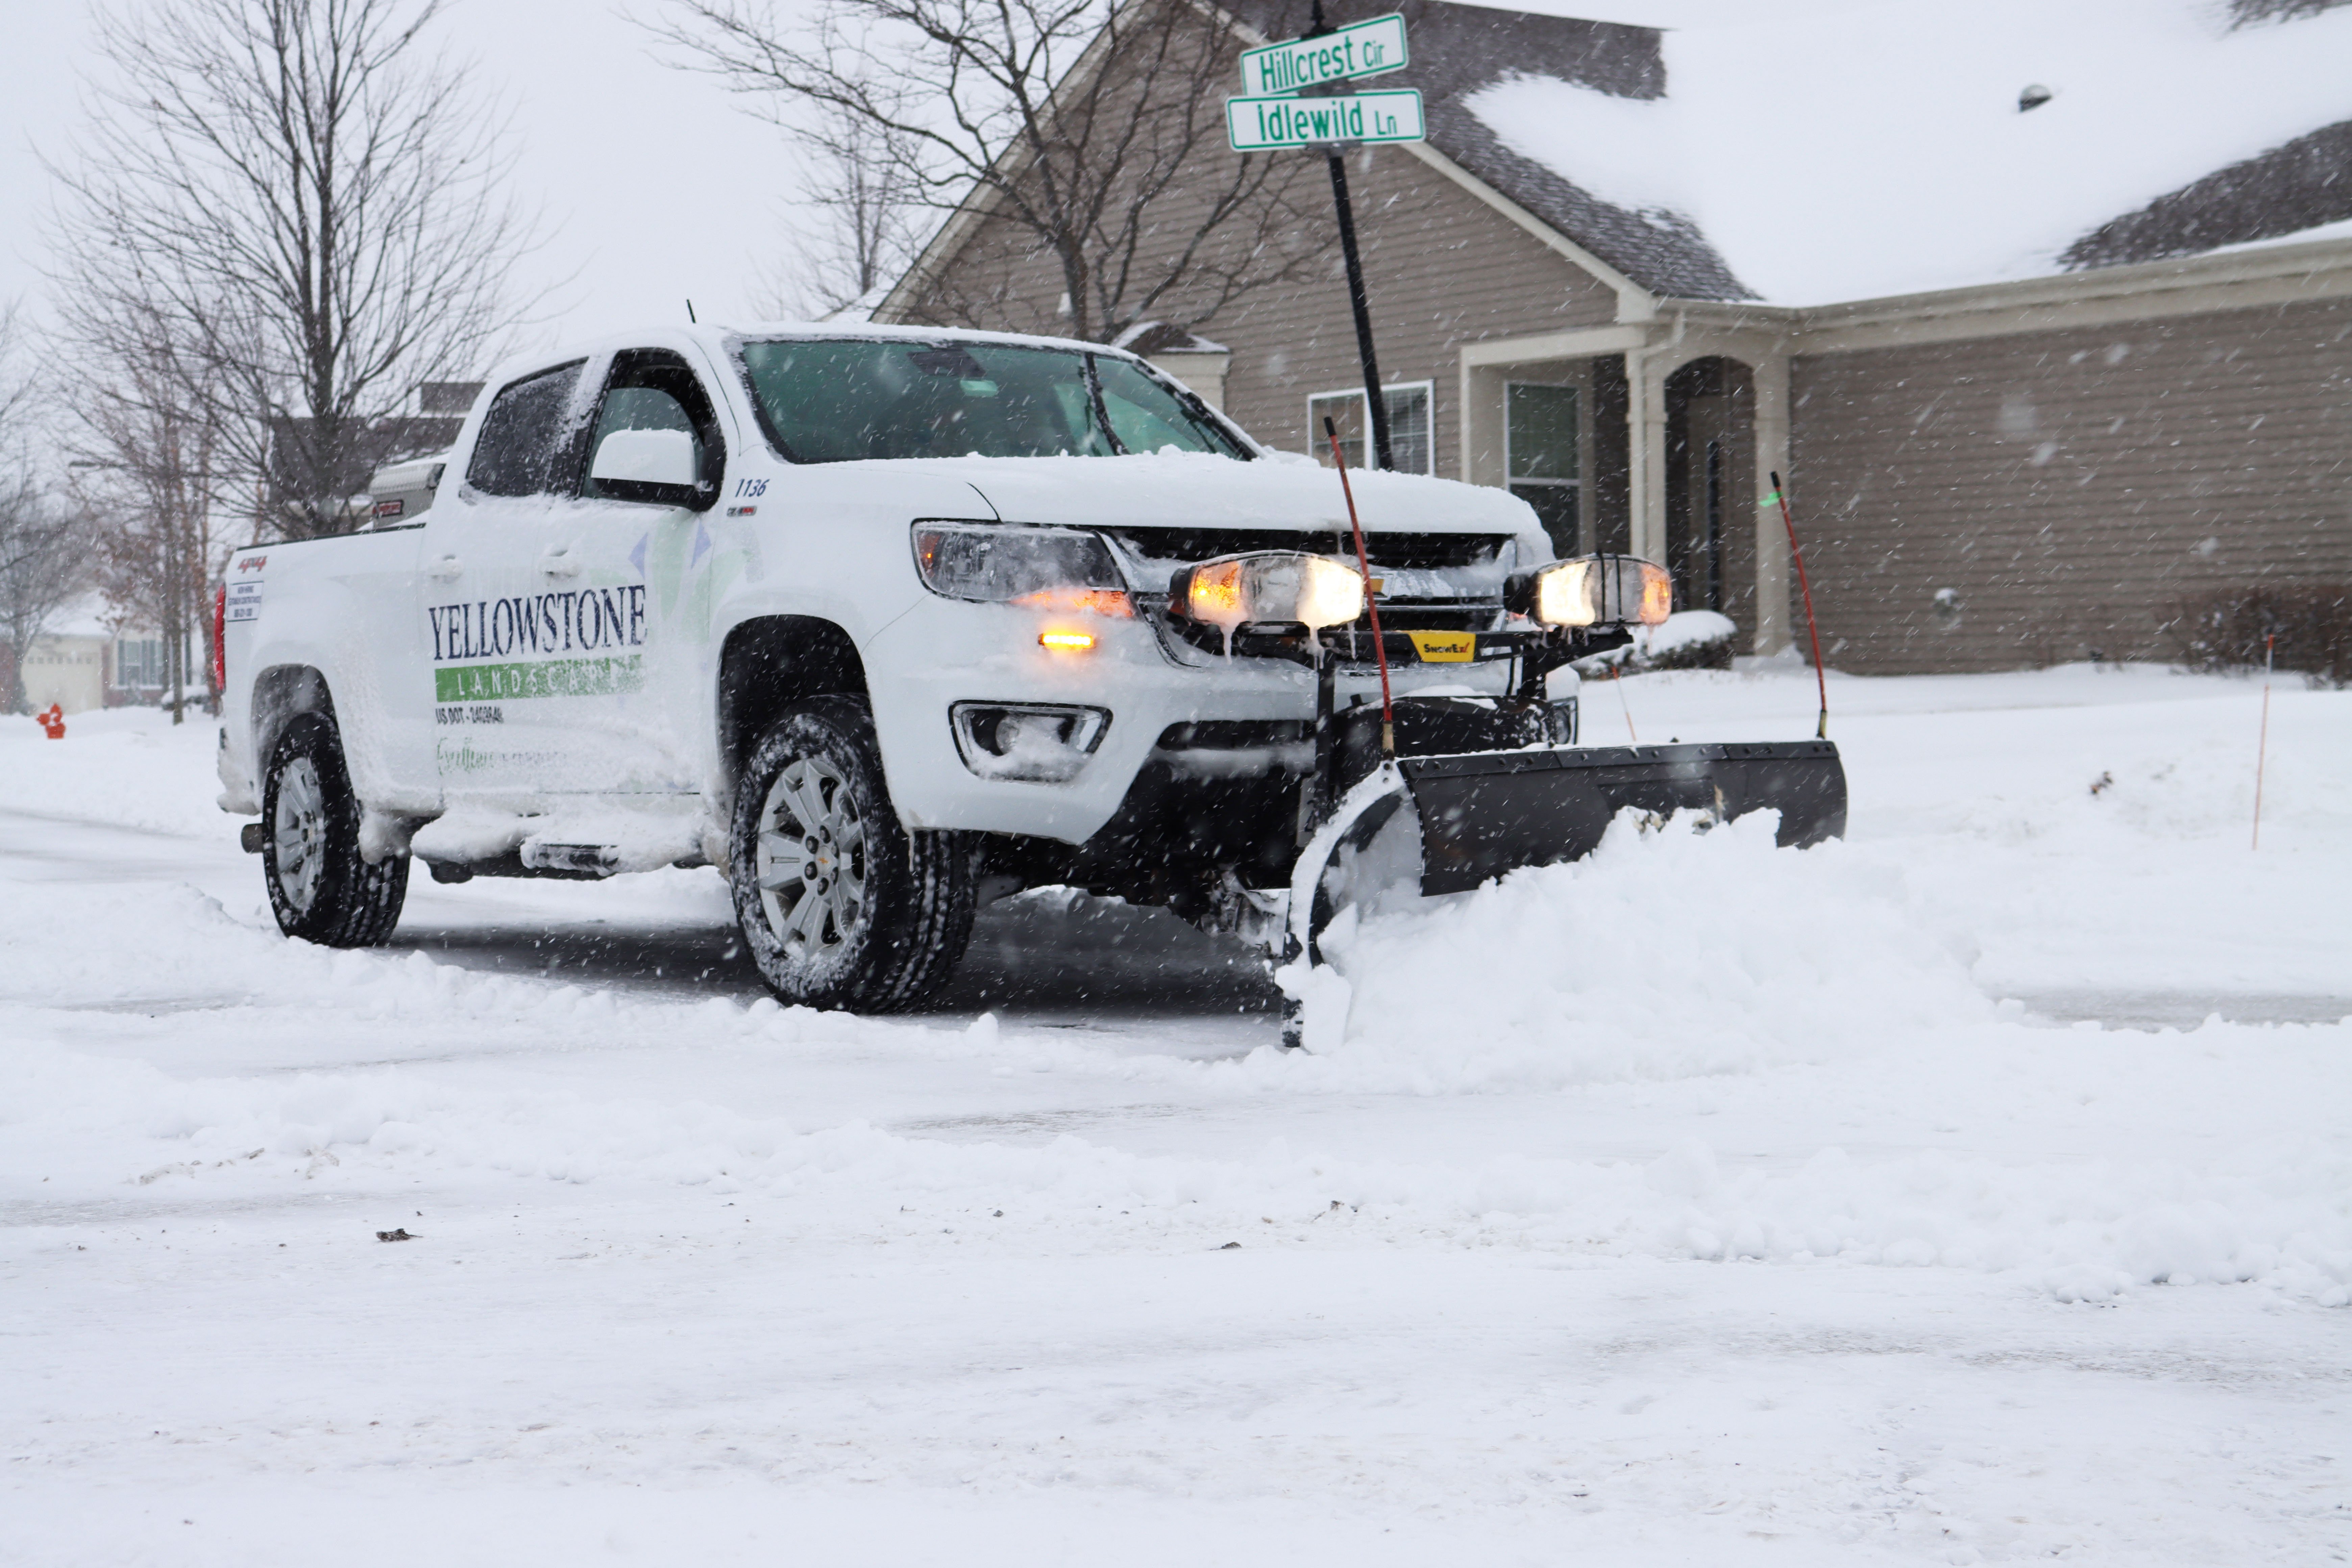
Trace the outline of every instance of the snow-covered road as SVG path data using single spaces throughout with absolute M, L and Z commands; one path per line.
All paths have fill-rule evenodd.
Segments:
M 2256 689 L 2242 681 L 2089 669 L 1832 686 L 1855 801 L 1851 840 L 1799 856 L 1748 830 L 1617 836 L 1596 856 L 1357 933 L 1347 1043 L 1316 1058 L 1280 1053 L 1272 989 L 1243 958 L 1161 917 L 1045 895 L 991 910 L 950 1006 L 888 1022 L 788 1012 L 761 998 L 708 871 L 587 884 L 418 880 L 390 950 L 337 955 L 279 940 L 210 782 L 211 730 L 130 714 L 79 717 L 61 744 L 18 720 L 0 731 L 0 1559 L 41 1563 L 514 1562 L 1234 1563 L 2330 1562 L 2351 1549 L 2352 1313 L 2352 693 L 2276 692 L 2262 852 L 2247 851 Z M 1809 678 L 1651 676 L 1587 691 L 1591 738 L 1761 738 L 1810 732 Z

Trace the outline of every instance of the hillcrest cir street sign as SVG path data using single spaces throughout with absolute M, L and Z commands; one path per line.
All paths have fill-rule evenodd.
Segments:
M 1258 95 L 1286 94 L 1328 82 L 1375 75 L 1405 68 L 1409 61 L 1404 18 L 1400 15 L 1391 15 L 1341 27 L 1320 36 L 1287 41 L 1244 51 L 1240 58 L 1244 91 Z
M 1417 89 L 1402 89 L 1333 97 L 1254 97 L 1227 99 L 1229 142 L 1238 152 L 1281 150 L 1345 142 L 1402 142 L 1425 140 L 1422 96 Z
M 1404 18 L 1397 13 L 1335 29 L 1325 27 L 1324 0 L 1313 0 L 1310 36 L 1243 52 L 1240 58 L 1245 94 L 1226 100 L 1229 142 L 1238 153 L 1319 147 L 1327 160 L 1361 365 L 1376 468 L 1391 470 L 1395 466 L 1384 385 L 1378 370 L 1369 302 L 1347 182 L 1343 148 L 1362 143 L 1422 142 L 1425 137 L 1423 96 L 1411 89 L 1331 95 L 1315 89 L 1402 68 L 1409 63 Z
M 1416 89 L 1373 91 L 1344 96 L 1297 96 L 1303 90 L 1401 69 L 1410 62 L 1402 15 L 1393 14 L 1241 53 L 1240 63 L 1246 95 L 1226 100 L 1229 142 L 1234 150 L 1243 153 L 1370 142 L 1409 142 L 1425 140 L 1423 99 Z M 1315 25 L 1321 26 L 1322 7 L 1318 0 Z

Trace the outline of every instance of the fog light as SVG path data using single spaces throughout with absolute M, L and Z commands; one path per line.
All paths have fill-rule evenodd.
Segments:
M 1076 776 L 1097 749 L 1112 718 L 1108 710 L 1089 707 L 963 702 L 951 705 L 950 721 L 960 755 L 971 773 L 985 779 L 1034 782 L 1065 782 Z
M 1040 633 L 1038 640 L 1040 646 L 1052 650 L 1080 652 L 1090 650 L 1095 645 L 1096 639 L 1091 633 L 1064 630 L 1050 630 Z

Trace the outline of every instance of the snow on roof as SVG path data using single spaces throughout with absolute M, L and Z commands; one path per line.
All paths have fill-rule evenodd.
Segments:
M 125 615 L 112 606 L 100 595 L 89 592 L 62 605 L 43 622 L 44 635 L 54 637 L 86 637 L 110 639 L 117 636 L 117 629 L 126 619 Z
M 889 297 L 895 286 L 894 281 L 877 284 L 855 299 L 825 313 L 819 320 L 828 323 L 867 323 L 873 321 L 875 313 Z
M 1818 304 L 2007 280 L 2294 236 L 2352 216 L 2352 8 L 2202 0 L 1905 0 L 1727 6 L 1693 0 L 1596 0 L 1620 22 L 1538 14 L 1577 0 L 1537 0 L 1523 9 L 1406 0 L 1413 67 L 1369 85 L 1423 88 L 1433 146 L 1639 283 L 1661 294 Z M 1242 0 L 1235 12 L 1271 37 L 1297 32 L 1292 0 Z M 1391 6 L 1332 5 L 1335 22 Z M 2046 86 L 2048 101 L 2021 111 L 2021 92 Z
M 1111 346 L 1144 356 L 1170 353 L 1223 353 L 1231 352 L 1225 344 L 1203 337 L 1189 329 L 1160 321 L 1141 321 L 1131 325 L 1111 339 Z

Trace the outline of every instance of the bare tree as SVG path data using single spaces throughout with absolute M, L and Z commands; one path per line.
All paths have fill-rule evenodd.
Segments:
M 121 330 L 115 353 L 75 376 L 74 425 L 64 437 L 81 510 L 89 520 L 95 583 L 110 605 L 162 633 L 167 705 L 175 724 L 184 721 L 195 672 L 188 668 L 191 650 L 201 644 L 204 665 L 209 668 L 213 629 L 205 606 L 211 585 L 225 566 L 229 541 L 218 521 L 215 476 L 220 452 L 221 406 L 205 364 L 177 353 L 162 321 L 140 330 Z
M 28 707 L 22 679 L 23 662 L 58 610 L 85 585 L 85 559 L 74 521 L 40 480 L 35 460 L 38 382 L 23 359 L 25 335 L 15 306 L 0 308 L 0 649 L 5 657 L 5 711 L 22 712 Z
M 792 133 L 804 158 L 799 205 L 824 226 L 813 231 L 795 225 L 795 242 L 771 286 L 778 317 L 821 317 L 872 303 L 911 266 L 919 249 L 929 217 L 908 174 L 911 162 L 906 139 L 870 121 L 826 105 Z
M 460 68 L 423 56 L 419 40 L 441 0 L 170 0 L 141 9 L 100 12 L 95 34 L 111 74 L 92 86 L 90 128 L 58 178 L 61 320 L 73 361 L 118 384 L 137 381 L 157 366 L 188 373 L 174 399 L 208 420 L 207 483 L 268 535 L 305 537 L 337 530 L 374 466 L 414 447 L 411 397 L 424 381 L 467 379 L 514 321 L 506 300 L 509 269 L 530 230 L 502 193 L 503 139 Z
M 863 153 L 887 166 L 896 189 L 937 222 L 969 205 L 1058 272 L 1064 297 L 1049 320 L 1011 320 L 1034 295 L 959 268 L 919 279 L 918 291 L 939 318 L 1055 328 L 1082 338 L 1110 337 L 1146 318 L 1196 324 L 1262 283 L 1306 276 L 1318 262 L 1325 226 L 1308 222 L 1293 195 L 1311 163 L 1226 152 L 1221 98 L 1234 69 L 1234 43 L 1202 8 L 1177 0 L 829 0 L 812 22 L 788 21 L 772 0 L 677 0 L 675 19 L 658 31 L 789 130 L 823 146 L 830 132 L 805 129 L 813 112 L 832 125 L 866 127 Z
M 0 482 L 0 650 L 5 650 L 6 666 L 5 711 L 22 713 L 28 708 L 22 675 L 25 660 L 60 607 L 88 586 L 86 556 L 78 519 L 64 510 L 56 499 L 19 472 Z

